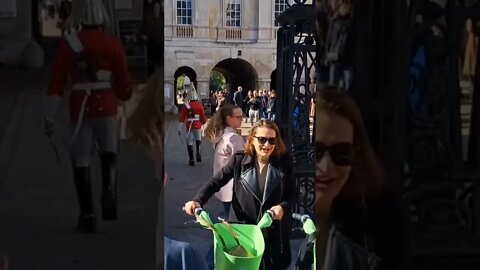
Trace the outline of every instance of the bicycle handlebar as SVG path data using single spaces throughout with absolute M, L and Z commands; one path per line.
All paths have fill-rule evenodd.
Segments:
M 305 223 L 308 219 L 312 219 L 311 218 L 309 215 L 305 214 L 304 215 L 296 213 L 293 213 L 292 216 L 293 219 L 300 221 L 303 223 Z
M 200 214 L 203 209 L 201 207 L 199 208 L 195 208 L 194 212 L 196 216 L 200 215 Z M 182 209 L 183 212 L 186 212 L 185 206 L 183 206 Z
M 275 214 L 273 211 L 269 210 L 267 210 L 266 213 L 268 213 L 272 219 L 274 218 Z
M 194 213 L 198 216 L 201 212 L 204 209 L 200 207 L 201 208 L 195 208 Z M 267 210 L 266 213 L 268 213 L 272 219 L 274 218 L 275 214 L 273 211 L 269 210 Z M 183 212 L 186 212 L 185 206 L 183 206 L 182 209 Z M 295 213 L 294 215 L 296 215 Z

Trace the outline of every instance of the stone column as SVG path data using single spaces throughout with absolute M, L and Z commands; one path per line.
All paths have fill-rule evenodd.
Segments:
M 178 105 L 177 94 L 174 84 L 175 82 L 175 78 L 173 77 L 165 77 L 164 80 L 164 90 L 167 91 L 166 89 L 172 89 L 173 95 L 174 104 L 177 105 Z
M 200 98 L 200 100 L 203 99 L 208 98 L 209 96 L 210 91 L 209 86 L 209 79 L 208 79 L 200 78 L 202 79 L 197 79 L 197 92 Z
M 258 89 L 270 89 L 270 78 L 266 79 L 262 79 L 264 78 L 258 80 L 258 84 L 257 84 Z
M 175 105 L 176 94 L 175 92 L 173 83 L 167 82 L 164 85 L 164 99 L 165 113 L 174 113 L 177 108 Z
M 12 17 L 4 18 L 0 21 L 0 63 L 8 65 L 16 66 L 20 65 L 29 68 L 35 68 L 43 65 L 43 50 L 32 38 L 32 1 L 26 0 L 16 0 L 16 11 Z

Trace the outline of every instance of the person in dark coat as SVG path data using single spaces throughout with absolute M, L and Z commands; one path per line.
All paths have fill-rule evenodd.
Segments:
M 235 105 L 241 108 L 243 107 L 243 96 L 242 92 L 243 90 L 242 86 L 238 86 L 237 90 L 234 94 L 233 96 L 233 100 Z
M 290 245 L 291 217 L 291 208 L 294 200 L 295 184 L 292 174 L 292 162 L 290 157 L 287 153 L 278 128 L 274 122 L 267 120 L 261 120 L 254 125 L 248 137 L 244 152 L 237 152 L 223 168 L 201 187 L 193 199 L 185 204 L 185 210 L 187 214 L 194 215 L 194 210 L 203 206 L 213 194 L 217 192 L 233 178 L 233 194 L 232 207 L 239 222 L 250 224 L 257 224 L 264 213 L 268 210 L 274 211 L 273 225 L 265 230 L 265 250 L 260 269 L 267 270 L 282 270 L 287 269 L 291 262 Z

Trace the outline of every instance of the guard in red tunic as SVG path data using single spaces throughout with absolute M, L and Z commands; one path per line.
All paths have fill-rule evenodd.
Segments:
M 117 156 L 120 136 L 117 119 L 117 106 L 119 102 L 128 100 L 132 93 L 132 87 L 126 61 L 124 49 L 119 41 L 103 31 L 104 27 L 110 23 L 108 16 L 101 0 L 83 0 L 73 2 L 72 14 L 68 21 L 75 29 L 79 26 L 83 30 L 67 36 L 60 43 L 54 62 L 47 94 L 44 101 L 44 112 L 43 121 L 45 132 L 51 139 L 55 125 L 54 120 L 54 112 L 63 95 L 69 76 L 73 85 L 69 100 L 69 111 L 73 136 L 70 137 L 69 148 L 74 169 L 74 178 L 80 210 L 78 225 L 80 231 L 92 233 L 96 231 L 96 218 L 93 203 L 90 170 L 94 149 L 99 152 L 101 163 L 103 190 L 101 200 L 103 220 L 117 220 Z
M 192 82 L 186 94 L 187 97 L 185 101 L 184 105 L 181 110 L 178 129 L 180 137 L 182 134 L 182 129 L 184 129 L 186 134 L 187 146 L 189 158 L 189 165 L 194 167 L 195 163 L 193 145 L 194 141 L 196 144 L 196 161 L 201 163 L 201 150 L 202 128 L 206 122 L 206 118 L 203 106 L 198 100 L 198 95 Z

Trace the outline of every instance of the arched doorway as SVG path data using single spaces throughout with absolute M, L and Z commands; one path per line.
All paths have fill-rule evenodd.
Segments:
M 51 65 L 55 56 L 58 47 L 60 43 L 62 32 L 57 26 L 62 22 L 59 7 L 60 1 L 57 5 L 54 1 L 40 0 L 31 0 L 31 16 L 32 38 L 42 47 L 44 55 L 44 63 L 47 65 Z
M 185 76 L 189 78 L 190 82 L 194 84 L 195 88 L 198 89 L 197 84 L 197 75 L 195 71 L 191 68 L 187 66 L 182 66 L 175 71 L 174 76 L 174 82 L 175 92 L 177 95 L 177 87 L 178 81 L 180 77 Z M 175 104 L 178 104 L 177 98 L 175 98 Z
M 229 91 L 231 95 L 229 96 L 233 97 L 233 93 L 237 88 L 238 86 L 242 86 L 244 94 L 249 90 L 256 89 L 257 85 L 258 77 L 257 73 L 254 67 L 248 62 L 242 59 L 235 59 L 229 58 L 219 62 L 213 69 L 213 70 L 217 71 L 223 75 L 226 81 L 226 87 Z

